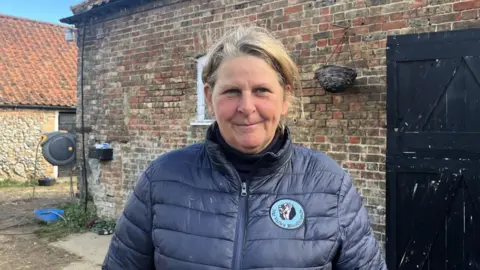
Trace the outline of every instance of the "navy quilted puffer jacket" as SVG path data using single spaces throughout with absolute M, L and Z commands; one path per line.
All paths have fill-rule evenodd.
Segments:
M 270 153 L 260 161 L 248 181 L 242 182 L 238 174 L 222 153 L 218 144 L 209 139 L 209 131 L 205 142 L 167 153 L 156 159 L 141 176 L 118 221 L 102 269 L 192 269 L 196 270 L 241 269 L 324 270 L 328 269 L 369 270 L 386 269 L 378 244 L 373 235 L 366 211 L 358 194 L 349 177 L 335 161 L 323 154 L 294 144 L 288 139 L 278 154 Z

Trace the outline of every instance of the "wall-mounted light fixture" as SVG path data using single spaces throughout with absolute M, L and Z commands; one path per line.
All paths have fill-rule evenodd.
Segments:
M 65 39 L 67 42 L 72 41 L 74 41 L 76 36 L 76 30 L 72 28 L 66 28 L 65 31 Z

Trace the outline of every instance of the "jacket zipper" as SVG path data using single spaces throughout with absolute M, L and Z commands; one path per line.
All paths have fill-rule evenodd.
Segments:
M 246 223 L 248 219 L 248 187 L 247 182 L 243 181 L 242 180 L 240 198 L 239 202 L 238 219 L 236 234 L 235 240 L 234 259 L 232 267 L 232 270 L 241 270 L 241 263 L 243 255 L 243 251 L 246 240 L 246 227 L 247 229 Z

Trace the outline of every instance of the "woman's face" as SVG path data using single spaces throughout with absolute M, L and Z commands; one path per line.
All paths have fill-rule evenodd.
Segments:
M 281 117 L 287 113 L 288 104 L 283 91 L 290 91 L 290 85 L 284 89 L 281 85 L 277 74 L 263 59 L 252 56 L 241 56 L 226 60 L 220 65 L 217 71 L 217 79 L 213 91 L 207 83 L 205 87 L 205 93 L 210 111 L 215 117 L 222 135 L 226 142 L 235 149 L 245 153 L 257 153 L 262 151 L 273 139 Z

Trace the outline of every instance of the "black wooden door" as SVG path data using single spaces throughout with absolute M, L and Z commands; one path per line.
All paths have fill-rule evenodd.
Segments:
M 75 112 L 59 112 L 58 122 L 58 129 L 61 130 L 65 130 L 74 135 L 76 134 L 75 128 L 76 126 L 76 116 Z M 68 177 L 71 175 L 73 166 L 74 166 L 74 163 L 71 164 L 63 166 L 58 166 L 58 177 Z
M 387 41 L 387 171 L 387 251 L 388 269 L 419 269 L 428 270 L 461 269 L 480 269 L 480 30 L 470 30 L 389 37 Z

